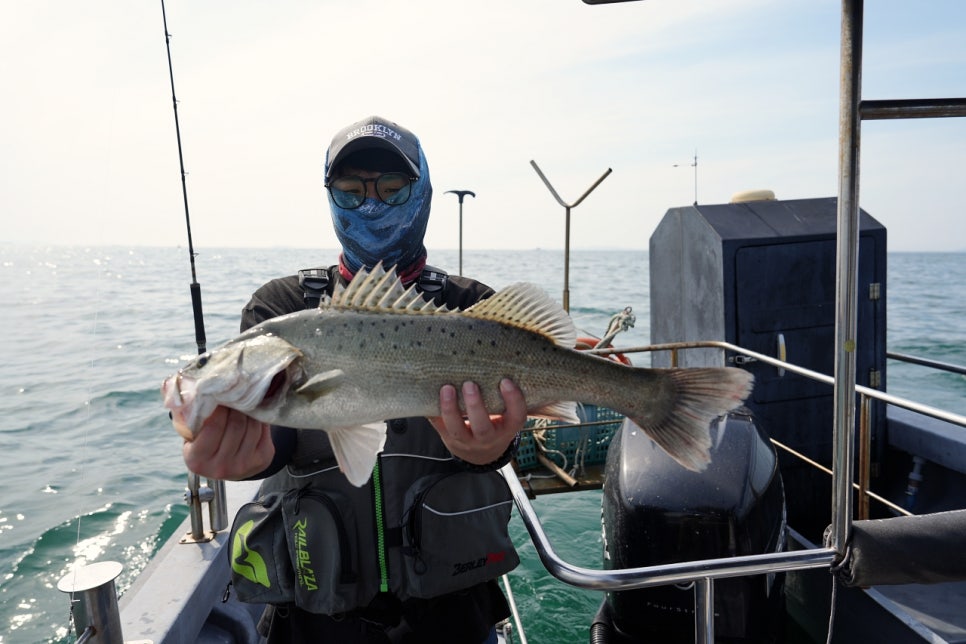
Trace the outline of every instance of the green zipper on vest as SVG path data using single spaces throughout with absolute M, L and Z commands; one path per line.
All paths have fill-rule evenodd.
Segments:
M 372 474 L 373 482 L 377 547 L 377 553 L 380 575 L 380 592 L 389 592 L 389 583 L 386 551 L 385 544 L 384 519 L 382 495 L 380 463 L 378 458 Z

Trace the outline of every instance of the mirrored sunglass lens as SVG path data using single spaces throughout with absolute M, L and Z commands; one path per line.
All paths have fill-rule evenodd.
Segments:
M 343 208 L 352 209 L 359 207 L 364 201 L 363 197 L 350 193 L 338 193 L 334 195 L 334 199 L 339 206 Z
M 359 177 L 342 177 L 332 181 L 332 187 L 342 192 L 355 194 L 360 196 L 364 196 L 366 191 L 364 182 Z
M 411 181 L 406 175 L 399 173 L 387 173 L 382 175 L 377 179 L 376 184 L 377 192 L 381 200 L 388 204 L 397 205 L 404 203 L 408 200 L 411 190 Z
M 340 190 L 333 188 L 332 193 L 333 199 L 338 206 L 343 208 L 352 209 L 359 207 L 364 201 L 364 196 L 353 193 L 340 191 Z
M 333 181 L 331 185 L 331 193 L 336 204 L 344 208 L 355 208 L 362 204 L 366 196 L 366 187 L 364 182 L 360 179 L 356 177 L 343 177 Z

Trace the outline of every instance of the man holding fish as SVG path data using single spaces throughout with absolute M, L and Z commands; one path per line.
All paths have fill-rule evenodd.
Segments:
M 161 390 L 177 429 L 186 439 L 184 456 L 190 470 L 216 478 L 266 478 L 259 503 L 238 513 L 232 535 L 233 585 L 240 599 L 271 604 L 264 619 L 270 642 L 495 642 L 494 624 L 510 612 L 495 579 L 516 566 L 519 560 L 506 531 L 511 509 L 510 493 L 497 469 L 511 460 L 516 438 L 528 415 L 577 422 L 575 401 L 605 406 L 624 414 L 685 468 L 702 471 L 710 459 L 710 421 L 740 405 L 752 387 L 751 374 L 738 368 L 637 369 L 574 350 L 576 331 L 567 313 L 536 286 L 519 282 L 496 293 L 478 282 L 428 268 L 423 243 L 432 192 L 425 156 L 417 138 L 404 127 L 374 116 L 339 131 L 328 149 L 325 176 L 333 222 L 343 249 L 338 265 L 272 281 L 258 289 L 242 313 L 242 334 L 167 378 Z
M 428 256 L 423 243 L 432 192 L 426 160 L 418 139 L 409 130 L 378 117 L 370 117 L 337 133 L 326 155 L 326 181 L 334 226 L 343 248 L 337 268 L 328 271 L 326 291 L 350 281 L 361 269 L 378 265 L 395 266 L 404 284 L 420 284 Z M 365 602 L 367 582 L 348 592 L 359 600 L 342 602 L 350 609 L 323 616 L 292 605 L 269 608 L 265 621 L 271 642 L 308 641 L 367 642 L 371 641 L 470 642 L 496 641 L 493 625 L 510 614 L 495 578 L 516 565 L 516 553 L 507 553 L 502 562 L 496 562 L 488 579 L 440 596 L 400 598 L 404 594 L 378 590 Z M 386 497 L 397 496 L 413 485 L 413 480 L 460 470 L 474 474 L 457 478 L 466 488 L 473 485 L 474 476 L 496 476 L 495 470 L 509 461 L 528 412 L 521 390 L 511 381 L 503 378 L 499 386 L 505 408 L 502 414 L 490 416 L 477 384 L 454 382 L 440 387 L 437 413 L 431 423 L 414 418 L 394 420 L 385 446 L 395 453 L 416 453 L 408 460 L 428 460 L 419 456 L 450 457 L 443 468 L 395 468 L 409 475 L 393 481 L 383 476 L 382 487 L 396 486 L 398 494 L 383 490 Z M 327 432 L 298 431 L 264 422 L 228 406 L 217 405 L 194 433 L 176 418 L 174 423 L 181 434 L 194 437 L 183 445 L 184 460 L 190 470 L 212 478 L 235 480 L 273 475 L 264 488 L 299 488 L 313 478 L 312 470 L 322 470 L 320 487 L 349 485 L 319 468 L 332 460 L 316 456 L 326 452 Z M 268 319 L 305 308 L 304 289 L 294 277 L 272 281 L 257 292 L 243 311 L 242 331 Z M 494 292 L 476 281 L 447 276 L 440 302 L 463 308 Z M 354 544 L 362 559 L 378 559 L 378 544 Z M 389 522 L 401 523 L 403 508 L 382 508 Z M 363 486 L 372 497 L 372 479 L 366 474 Z M 500 513 L 496 527 L 505 533 L 507 523 Z M 412 448 L 397 436 L 428 445 Z M 389 571 L 387 576 L 403 579 L 402 571 Z M 463 493 L 471 500 L 472 488 Z

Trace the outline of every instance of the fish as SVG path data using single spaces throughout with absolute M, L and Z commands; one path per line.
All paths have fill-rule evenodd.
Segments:
M 518 281 L 462 311 L 436 305 L 413 287 L 405 287 L 393 269 L 379 265 L 359 272 L 347 286 L 339 285 L 319 306 L 266 320 L 197 358 L 162 381 L 163 403 L 187 440 L 192 440 L 217 405 L 233 408 L 263 422 L 296 428 L 326 430 L 340 469 L 354 486 L 366 484 L 385 441 L 387 419 L 440 416 L 439 395 L 442 385 L 475 381 L 490 414 L 505 411 L 498 383 L 508 377 L 523 391 L 529 416 L 577 424 L 577 402 L 610 408 L 628 418 L 683 467 L 700 472 L 710 463 L 710 422 L 740 406 L 753 388 L 753 375 L 737 367 L 651 369 L 631 366 L 574 349 L 578 333 L 569 314 L 537 285 Z

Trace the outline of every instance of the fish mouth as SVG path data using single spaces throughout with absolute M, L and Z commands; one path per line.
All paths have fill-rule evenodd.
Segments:
M 182 381 L 181 371 L 165 379 L 162 384 L 163 404 L 169 411 L 169 416 L 174 423 L 175 430 L 187 441 L 193 440 L 198 428 L 197 408 L 194 404 L 194 383 L 189 381 L 185 385 Z M 189 390 L 183 390 L 183 386 L 187 386 Z
M 164 406 L 169 409 L 173 410 L 183 405 L 184 401 L 181 395 L 180 389 L 181 373 L 179 372 L 163 380 L 161 388 Z
M 246 413 L 272 409 L 283 405 L 295 378 L 302 372 L 301 361 L 302 353 L 285 341 L 270 335 L 265 335 L 252 341 L 254 351 L 250 353 L 243 350 L 238 355 L 236 368 L 231 384 L 216 396 L 219 403 Z M 273 350 L 274 355 L 265 360 L 265 348 Z M 246 365 L 246 354 L 251 355 L 250 364 Z M 256 345 L 257 339 L 262 341 Z
M 265 393 L 261 400 L 256 407 L 258 409 L 265 409 L 270 408 L 283 399 L 290 387 L 291 381 L 289 371 L 289 367 L 285 367 L 273 376 Z
M 266 378 L 262 382 L 262 394 L 258 402 L 250 410 L 270 410 L 283 405 L 295 383 L 304 377 L 299 354 L 289 356 L 277 365 L 278 370 L 270 376 L 266 373 Z
M 191 369 L 182 369 L 162 382 L 163 405 L 172 411 L 172 419 L 181 422 L 194 433 L 200 430 L 204 421 L 220 405 L 251 415 L 263 417 L 276 408 L 283 406 L 293 384 L 302 373 L 301 352 L 291 344 L 275 336 L 263 334 L 236 346 L 216 350 L 205 364 L 192 365 Z

